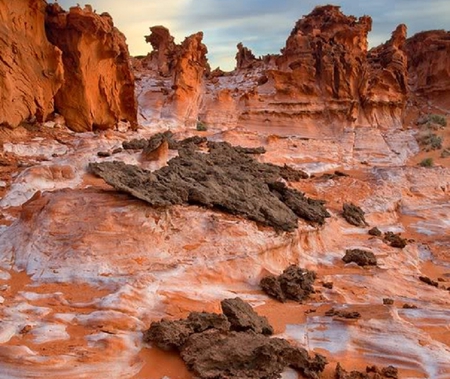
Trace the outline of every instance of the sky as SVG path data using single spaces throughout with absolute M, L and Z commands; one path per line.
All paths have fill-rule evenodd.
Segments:
M 115 24 L 126 36 L 131 55 L 145 55 L 151 51 L 151 45 L 146 43 L 144 36 L 149 34 L 149 27 L 157 25 L 162 25 L 168 28 L 178 44 L 186 37 L 198 31 L 204 31 L 204 42 L 208 48 L 208 59 L 213 69 L 219 66 L 225 70 L 232 70 L 235 65 L 236 45 L 240 42 L 252 50 L 256 56 L 279 53 L 297 20 L 312 11 L 315 6 L 328 3 L 313 0 L 132 0 L 88 0 L 97 13 L 107 12 L 111 14 Z M 449 30 L 450 26 L 450 0 L 342 0 L 330 3 L 340 6 L 344 14 L 359 17 L 367 14 L 373 18 L 372 31 L 369 35 L 369 46 L 373 47 L 388 40 L 392 32 L 399 23 L 407 24 L 409 36 L 424 30 L 439 29 Z M 59 4 L 66 9 L 78 3 L 72 0 L 58 0 Z

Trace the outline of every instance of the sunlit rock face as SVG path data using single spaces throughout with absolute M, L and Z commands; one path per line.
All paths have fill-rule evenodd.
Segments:
M 88 6 L 83 9 L 79 7 L 72 7 L 69 12 L 64 11 L 56 2 L 46 7 L 45 25 L 48 38 L 51 42 L 62 50 L 65 70 L 65 81 L 55 98 L 55 109 L 64 116 L 69 127 L 73 130 L 80 132 L 95 129 L 106 129 L 114 127 L 119 121 L 128 121 L 135 127 L 136 121 L 137 106 L 134 95 L 134 78 L 130 67 L 128 48 L 125 42 L 125 37 L 114 25 L 111 17 L 107 14 L 98 15 Z
M 342 133 L 342 127 L 373 126 L 397 127 L 401 126 L 407 95 L 407 62 L 404 47 L 406 28 L 403 24 L 394 31 L 392 38 L 383 45 L 369 51 L 367 37 L 372 27 L 372 19 L 367 16 L 358 18 L 344 15 L 338 6 L 316 7 L 311 13 L 297 22 L 280 54 L 256 58 L 248 48 L 239 43 L 236 69 L 230 73 L 214 71 L 208 76 L 208 70 L 194 70 L 194 66 L 202 67 L 197 57 L 189 59 L 190 66 L 175 68 L 175 62 L 183 62 L 172 58 L 170 38 L 157 27 L 148 38 L 155 50 L 145 60 L 156 61 L 157 56 L 160 62 L 158 67 L 174 67 L 175 76 L 172 82 L 173 89 L 159 81 L 159 88 L 168 94 L 166 104 L 173 102 L 175 106 L 168 108 L 172 113 L 163 112 L 165 117 L 173 116 L 191 123 L 195 117 L 209 125 L 229 127 L 233 126 L 275 129 L 286 129 L 293 124 L 300 125 L 298 132 L 308 137 L 319 138 Z M 181 81 L 190 87 L 197 83 L 197 90 L 181 91 L 177 78 L 188 76 L 197 80 Z M 177 98 L 183 104 L 187 104 L 182 98 L 189 102 L 191 106 L 175 107 Z M 150 95 L 156 90 L 143 90 Z
M 417 34 L 407 40 L 406 49 L 408 56 L 408 63 L 409 75 L 411 79 L 411 86 L 413 90 L 426 99 L 428 98 L 444 106 L 448 106 L 449 102 L 448 91 L 450 81 L 449 64 L 450 49 L 449 38 L 449 33 L 443 30 L 437 30 L 422 32 Z
M 21 0 L 15 1 L 1 0 L 0 5 L 0 49 L 2 57 L 0 61 L 0 124 L 16 128 L 22 121 L 35 118 L 40 121 L 44 121 L 54 108 L 53 98 L 63 82 L 63 68 L 60 50 L 48 41 L 45 32 L 44 22 L 46 2 L 42 0 Z

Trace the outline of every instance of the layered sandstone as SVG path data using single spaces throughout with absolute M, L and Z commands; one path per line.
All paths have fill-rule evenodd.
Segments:
M 410 80 L 411 89 L 417 94 L 434 101 L 447 105 L 450 103 L 450 98 L 448 95 L 450 84 L 450 33 L 443 30 L 436 30 L 418 33 L 406 41 L 406 49 L 408 56 L 408 69 Z
M 53 98 L 63 82 L 63 68 L 60 50 L 48 42 L 45 32 L 44 23 L 46 1 L 42 0 L 0 0 L 0 125 L 15 127 L 25 120 L 33 120 L 44 121 L 53 110 Z
M 130 65 L 128 49 L 123 35 L 114 25 L 111 17 L 106 13 L 99 15 L 94 12 L 89 5 L 84 8 L 72 7 L 69 12 L 64 11 L 56 2 L 47 6 L 45 23 L 48 39 L 62 50 L 65 70 L 65 80 L 62 87 L 55 97 L 55 109 L 64 116 L 69 127 L 76 131 L 85 131 L 111 128 L 120 121 L 129 121 L 132 126 L 136 125 L 137 106 L 134 93 L 134 80 Z
M 407 61 L 405 52 L 406 26 L 400 25 L 394 32 L 391 39 L 381 46 L 368 51 L 368 34 L 373 26 L 370 16 L 355 17 L 344 15 L 338 6 L 327 5 L 318 7 L 297 22 L 279 55 L 269 55 L 258 58 L 245 46 L 238 44 L 236 70 L 225 74 L 215 70 L 208 78 L 200 51 L 207 51 L 200 44 L 198 37 L 196 43 L 183 43 L 186 59 L 172 59 L 173 77 L 171 84 L 175 91 L 164 97 L 164 116 L 184 121 L 197 118 L 209 125 L 231 127 L 242 126 L 250 129 L 264 126 L 268 131 L 280 128 L 288 129 L 293 123 L 301 123 L 305 137 L 332 136 L 343 131 L 342 127 L 367 126 L 400 127 L 407 98 Z M 167 42 L 153 43 L 154 50 L 150 56 L 159 58 L 159 62 L 164 62 L 170 56 Z M 168 37 L 161 38 L 158 29 L 147 39 L 154 41 L 171 41 Z M 166 52 L 161 55 L 161 44 Z

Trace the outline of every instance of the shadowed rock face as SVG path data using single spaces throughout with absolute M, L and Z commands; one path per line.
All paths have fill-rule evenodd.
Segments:
M 72 7 L 69 12 L 65 12 L 57 3 L 47 5 L 45 24 L 48 38 L 51 42 L 62 50 L 65 70 L 65 83 L 55 97 L 55 109 L 65 117 L 68 126 L 75 131 L 87 131 L 98 128 L 103 129 L 111 128 L 120 121 L 129 121 L 133 127 L 137 122 L 137 105 L 134 93 L 134 79 L 129 61 L 128 47 L 125 42 L 125 37 L 114 25 L 111 17 L 107 14 L 97 15 L 88 5 L 83 9 L 79 7 Z
M 46 4 L 45 0 L 0 0 L 0 125 L 15 127 L 25 120 L 35 118 L 39 121 L 45 121 L 46 117 L 53 111 L 53 98 L 63 82 L 63 68 L 60 50 L 49 43 L 45 34 L 44 21 L 44 12 Z
M 175 204 L 190 204 L 219 209 L 229 213 L 239 215 L 262 224 L 271 226 L 278 230 L 291 231 L 296 229 L 298 218 L 322 225 L 329 216 L 322 201 L 309 199 L 302 193 L 289 188 L 283 183 L 276 181 L 284 177 L 294 178 L 293 170 L 270 164 L 259 163 L 249 154 L 245 154 L 245 149 L 235 148 L 227 143 L 216 143 L 208 142 L 209 154 L 199 153 L 191 143 L 179 149 L 179 156 L 169 161 L 167 166 L 153 173 L 134 166 L 118 162 L 92 163 L 90 167 L 92 171 L 118 190 L 126 192 L 155 206 L 167 206 Z M 299 173 L 298 179 L 304 175 Z
M 224 315 L 205 313 L 191 313 L 187 319 L 174 321 L 163 320 L 159 322 L 154 322 L 144 334 L 144 341 L 153 343 L 162 348 L 173 348 L 179 350 L 181 356 L 188 367 L 198 377 L 204 379 L 226 378 L 247 379 L 265 379 L 279 378 L 283 370 L 289 366 L 301 372 L 304 377 L 314 379 L 323 371 L 327 362 L 323 356 L 319 355 L 311 358 L 305 349 L 293 347 L 285 340 L 277 338 L 269 338 L 265 334 L 272 334 L 272 328 L 263 317 L 258 316 L 250 306 L 239 298 L 223 300 L 221 303 Z

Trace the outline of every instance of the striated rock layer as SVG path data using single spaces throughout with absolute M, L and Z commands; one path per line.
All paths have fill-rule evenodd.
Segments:
M 42 0 L 0 0 L 0 125 L 15 127 L 25 120 L 35 118 L 39 121 L 44 121 L 53 110 L 53 99 L 56 93 L 61 86 L 63 79 L 63 68 L 60 50 L 48 42 L 45 32 L 44 23 L 46 2 Z
M 400 25 L 385 44 L 369 51 L 367 38 L 372 26 L 372 20 L 367 15 L 359 18 L 344 15 L 338 6 L 326 5 L 315 9 L 297 22 L 280 54 L 256 58 L 252 52 L 240 43 L 236 57 L 237 65 L 234 71 L 226 74 L 217 69 L 209 74 L 203 54 L 206 50 L 201 44 L 200 34 L 189 37 L 178 50 L 178 54 L 173 54 L 174 48 L 167 30 L 162 33 L 161 27 L 152 28 L 152 33 L 147 39 L 155 49 L 147 59 L 158 60 L 157 67 L 173 67 L 173 80 L 165 84 L 158 101 L 164 104 L 161 113 L 166 118 L 171 117 L 190 125 L 196 117 L 207 125 L 252 127 L 262 125 L 269 130 L 280 127 L 286 128 L 293 123 L 301 123 L 303 133 L 309 137 L 334 135 L 342 132 L 342 126 L 401 126 L 407 98 L 407 62 L 405 50 L 406 26 Z M 156 95 L 155 85 L 143 91 Z
M 47 5 L 46 12 L 46 29 L 49 40 L 63 51 L 63 61 L 66 69 L 64 85 L 55 97 L 55 106 L 58 112 L 64 116 L 69 127 L 76 131 L 86 131 L 94 129 L 106 129 L 112 127 L 122 120 L 129 121 L 133 127 L 136 123 L 136 112 L 137 106 L 134 95 L 134 80 L 129 61 L 129 55 L 124 35 L 114 25 L 112 19 L 107 13 L 98 16 L 88 5 L 83 10 L 79 7 L 72 7 L 69 12 L 65 12 L 57 3 Z

